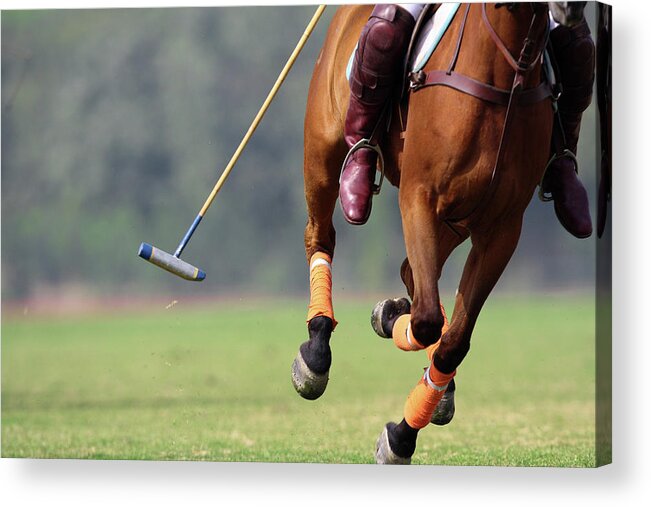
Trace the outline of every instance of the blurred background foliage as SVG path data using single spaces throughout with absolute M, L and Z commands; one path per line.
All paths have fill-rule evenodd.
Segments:
M 78 289 L 89 297 L 161 294 L 230 295 L 244 293 L 303 295 L 307 289 L 307 271 L 302 234 L 306 219 L 302 172 L 303 117 L 311 72 L 335 8 L 330 6 L 230 178 L 183 255 L 186 260 L 206 270 L 209 277 L 201 284 L 190 284 L 149 265 L 135 255 L 141 240 L 172 252 L 235 149 L 314 11 L 314 6 L 297 7 L 185 8 L 3 11 L 2 16 L 2 294 L 4 301 L 59 295 Z M 552 205 L 534 199 L 527 212 L 521 244 L 497 289 L 507 291 L 592 289 L 595 270 L 594 239 L 579 241 L 568 235 L 555 219 Z M 371 221 L 361 229 L 345 224 L 337 207 L 335 221 L 338 243 L 335 262 L 335 285 L 341 293 L 353 294 L 365 291 L 401 291 L 398 272 L 404 253 L 396 190 L 387 185 L 375 203 Z M 585 113 L 580 151 L 581 175 L 595 205 L 595 104 Z M 442 280 L 443 290 L 454 290 L 469 246 L 463 245 L 451 259 Z M 586 12 L 594 28 L 592 3 Z

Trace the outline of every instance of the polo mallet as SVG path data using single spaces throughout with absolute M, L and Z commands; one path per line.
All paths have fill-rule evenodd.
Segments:
M 320 5 L 317 9 L 294 50 L 285 65 L 249 128 L 198 214 L 180 242 L 173 255 L 146 243 L 141 244 L 137 254 L 144 259 L 182 278 L 193 281 L 202 281 L 206 275 L 204 271 L 180 259 L 181 254 L 230 173 L 263 117 L 276 94 L 308 39 L 327 5 Z

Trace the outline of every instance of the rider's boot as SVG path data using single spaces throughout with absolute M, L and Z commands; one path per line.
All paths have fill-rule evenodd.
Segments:
M 351 92 L 344 130 L 345 141 L 350 148 L 362 139 L 370 139 L 382 115 L 382 110 L 393 92 L 403 69 L 403 61 L 415 23 L 413 15 L 397 5 L 382 4 L 375 7 L 362 32 L 355 54 L 350 80 Z M 370 214 L 377 155 L 373 150 L 362 148 L 353 153 L 348 159 L 341 175 L 339 196 L 345 219 L 351 224 L 358 225 L 366 223 Z
M 595 49 L 587 23 L 584 18 L 581 23 L 571 28 L 560 25 L 551 32 L 550 38 L 558 66 L 563 87 L 563 91 L 558 102 L 560 125 L 555 120 L 552 144 L 552 161 L 548 167 L 541 184 L 543 194 L 551 195 L 557 217 L 566 230 L 578 238 L 588 238 L 592 232 L 592 225 L 589 212 L 588 195 L 577 174 L 578 168 L 575 157 L 577 149 L 582 113 L 590 104 L 594 79 Z

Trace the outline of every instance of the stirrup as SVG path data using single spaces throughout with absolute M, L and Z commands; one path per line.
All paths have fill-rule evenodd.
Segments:
M 369 149 L 373 151 L 378 155 L 376 167 L 376 171 L 380 171 L 380 177 L 379 182 L 375 183 L 375 180 L 372 186 L 372 194 L 379 195 L 384 178 L 384 158 L 381 149 L 378 144 L 371 144 L 370 139 L 362 139 L 351 147 L 343 162 L 341 171 L 340 172 L 340 184 L 341 182 L 341 176 L 346 165 L 351 156 L 357 151 L 361 149 Z
M 545 167 L 541 181 L 539 185 L 538 198 L 543 202 L 549 202 L 553 200 L 552 193 L 544 191 L 543 186 L 543 182 L 546 174 L 551 164 L 557 160 L 566 157 L 573 161 L 575 171 L 578 175 L 578 161 L 576 155 L 570 150 L 566 148 L 561 154 L 554 153 Z

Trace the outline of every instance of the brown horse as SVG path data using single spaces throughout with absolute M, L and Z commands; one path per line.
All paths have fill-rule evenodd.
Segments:
M 399 189 L 399 199 L 407 256 L 400 271 L 410 299 L 388 300 L 376 306 L 374 327 L 381 335 L 391 337 L 397 317 L 410 313 L 410 332 L 419 350 L 427 347 L 433 368 L 450 378 L 469 350 L 471 335 L 480 310 L 512 256 L 519 239 L 523 215 L 542 176 L 548 159 L 553 116 L 550 94 L 531 101 L 524 97 L 543 82 L 541 55 L 548 32 L 548 5 L 544 4 L 475 4 L 463 5 L 423 71 L 446 70 L 503 91 L 500 100 L 491 101 L 446 85 L 416 87 L 409 93 L 407 121 L 396 107 L 387 137 L 381 141 L 386 178 Z M 308 213 L 305 243 L 311 278 L 311 299 L 308 317 L 309 341 L 302 344 L 292 368 L 293 382 L 299 394 L 308 399 L 316 399 L 325 390 L 331 359 L 329 338 L 336 323 L 331 302 L 331 263 L 335 247 L 335 231 L 332 220 L 338 195 L 338 180 L 347 149 L 342 135 L 349 93 L 344 69 L 373 6 L 345 6 L 336 12 L 317 60 L 309 91 L 305 124 L 304 178 Z M 438 284 L 442 269 L 450 253 L 468 237 L 473 242 L 459 285 L 452 319 L 448 327 L 440 302 Z M 389 424 L 378 442 L 377 462 L 408 463 L 415 448 L 417 430 L 403 419 L 399 425 Z M 428 424 L 433 408 L 423 408 Z M 450 382 L 447 394 L 454 390 Z

